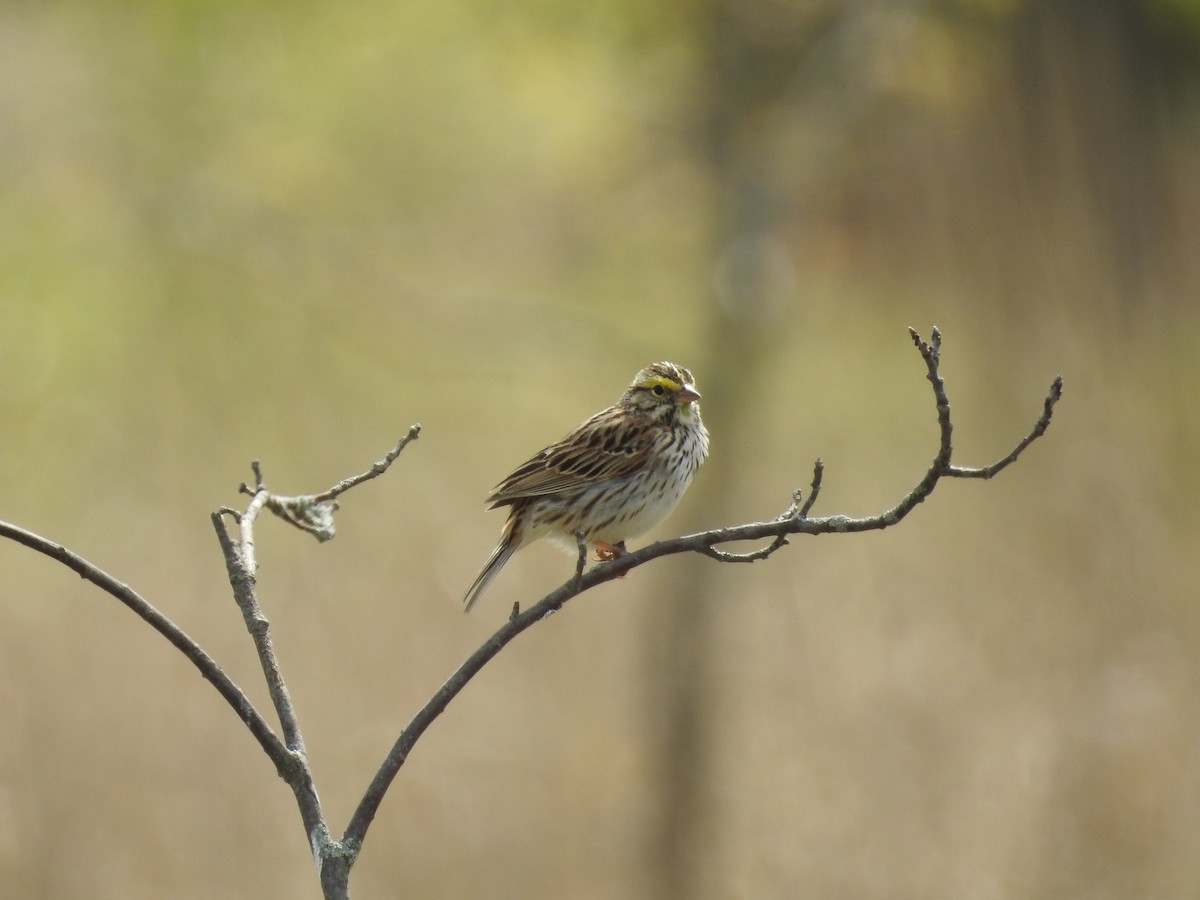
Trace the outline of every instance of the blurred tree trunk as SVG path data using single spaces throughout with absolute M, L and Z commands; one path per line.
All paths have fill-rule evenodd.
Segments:
M 804 168 L 800 160 L 780 161 L 788 152 L 779 139 L 789 106 L 812 101 L 808 85 L 825 71 L 821 62 L 807 70 L 810 51 L 827 38 L 845 4 L 792 5 L 759 0 L 711 0 L 695 10 L 693 20 L 701 53 L 697 95 L 689 98 L 693 117 L 693 152 L 709 176 L 713 202 L 709 256 L 713 269 L 710 296 L 702 300 L 708 323 L 708 357 L 695 363 L 705 421 L 712 435 L 712 454 L 702 471 L 706 528 L 746 512 L 735 505 L 740 465 L 752 450 L 754 423 L 761 420 L 756 399 L 762 396 L 772 327 L 790 301 L 790 271 L 778 230 L 804 198 L 793 181 L 790 189 L 780 186 L 780 168 Z M 653 610 L 655 639 L 647 651 L 648 720 L 657 756 L 653 766 L 659 788 L 656 832 L 646 851 L 655 897 L 701 898 L 712 881 L 707 867 L 720 843 L 718 814 L 710 791 L 721 711 L 717 693 L 720 661 L 719 611 L 712 566 L 696 559 L 664 590 L 660 608 Z M 700 526 L 698 521 L 675 520 L 684 531 Z
M 1012 63 L 1023 166 L 1039 189 L 1046 217 L 1060 228 L 1061 246 L 1071 248 L 1073 259 L 1052 264 L 1059 269 L 1066 263 L 1071 279 L 1079 281 L 1083 293 L 1129 322 L 1153 298 L 1166 295 L 1161 282 L 1171 252 L 1170 221 L 1163 128 L 1165 64 L 1162 43 L 1151 32 L 1148 6 L 1121 0 L 1071 0 L 1067 2 L 1025 4 L 1013 23 Z

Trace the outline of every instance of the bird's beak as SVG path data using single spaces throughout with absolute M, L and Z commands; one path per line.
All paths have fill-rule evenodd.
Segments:
M 676 399 L 677 404 L 681 406 L 689 404 L 701 398 L 701 394 L 691 385 L 685 383 L 680 390 Z

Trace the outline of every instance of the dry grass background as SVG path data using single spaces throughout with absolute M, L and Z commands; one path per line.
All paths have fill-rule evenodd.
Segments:
M 913 485 L 936 448 L 932 401 L 904 326 L 941 326 L 960 462 L 979 465 L 1003 454 L 1032 424 L 1053 374 L 1063 372 L 1067 392 L 1048 437 L 993 483 L 947 483 L 902 527 L 879 534 L 805 541 L 752 568 L 674 557 L 580 598 L 502 653 L 424 736 L 383 806 L 353 877 L 356 897 L 651 897 L 1193 897 L 1200 872 L 1200 622 L 1195 555 L 1198 544 L 1197 134 L 1191 5 L 1097 5 L 1090 31 L 1035 4 L 969 3 L 901 7 L 858 22 L 850 4 L 745 4 L 732 32 L 713 6 L 580 10 L 569 4 L 241 5 L 195 3 L 13 4 L 0 11 L 0 434 L 0 516 L 60 541 L 131 584 L 200 641 L 266 707 L 208 519 L 261 458 L 271 488 L 314 491 L 376 459 L 416 420 L 425 430 L 388 475 L 346 498 L 336 541 L 322 547 L 274 522 L 260 527 L 261 588 L 332 825 L 339 829 L 398 730 L 517 600 L 529 603 L 569 574 L 570 560 L 549 547 L 522 553 L 468 619 L 458 602 L 502 524 L 479 500 L 512 465 L 615 397 L 639 365 L 669 357 L 696 369 L 716 456 L 665 533 L 776 515 L 822 455 L 828 472 L 818 512 L 876 513 Z M 319 897 L 292 798 L 233 715 L 188 664 L 114 602 L 44 559 L 0 545 L 0 883 L 13 898 Z M 693 820 L 678 834 L 665 829 L 676 669 L 668 649 L 687 603 L 704 604 L 706 631 Z M 732 148 L 704 148 L 724 39 L 791 63 L 779 93 L 747 91 Z M 754 174 L 764 278 L 752 313 L 727 288 L 739 233 L 728 173 Z

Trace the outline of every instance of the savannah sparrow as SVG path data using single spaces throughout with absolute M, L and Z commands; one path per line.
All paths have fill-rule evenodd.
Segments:
M 708 452 L 709 438 L 701 418 L 691 371 L 669 362 L 657 362 L 641 370 L 616 404 L 592 416 L 561 440 L 538 453 L 501 482 L 486 499 L 491 508 L 510 506 L 509 516 L 497 546 L 465 595 L 466 611 L 470 610 L 493 578 L 518 548 L 543 537 L 553 538 L 573 552 L 577 546 L 575 534 L 581 532 L 586 542 L 596 548 L 601 559 L 612 559 L 625 552 L 624 542 L 653 528 L 673 511 Z

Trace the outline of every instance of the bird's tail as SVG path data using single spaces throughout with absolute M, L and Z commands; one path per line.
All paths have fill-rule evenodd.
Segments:
M 466 593 L 464 613 L 469 613 L 491 581 L 500 571 L 520 545 L 516 532 L 514 519 L 510 519 L 503 532 L 500 541 Z

